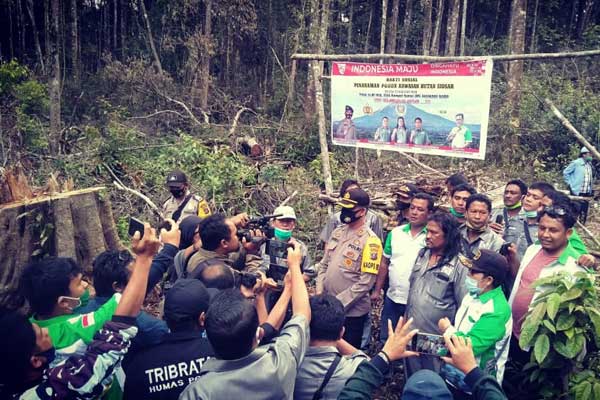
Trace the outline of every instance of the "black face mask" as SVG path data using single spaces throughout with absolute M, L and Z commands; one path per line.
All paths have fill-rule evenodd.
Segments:
M 176 198 L 180 198 L 184 195 L 185 191 L 184 189 L 178 189 L 172 188 L 171 190 L 170 188 L 170 193 Z
M 344 224 L 349 224 L 361 218 L 356 216 L 356 212 L 353 212 L 352 209 L 343 208 L 340 215 L 340 221 Z

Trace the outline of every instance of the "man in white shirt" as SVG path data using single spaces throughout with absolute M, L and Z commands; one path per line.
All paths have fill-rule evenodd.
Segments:
M 413 198 L 410 205 L 408 218 L 409 223 L 394 228 L 388 235 L 385 243 L 383 255 L 374 291 L 371 296 L 371 300 L 377 300 L 381 298 L 381 291 L 389 274 L 389 287 L 386 293 L 381 318 L 380 342 L 384 343 L 387 339 L 387 320 L 390 319 L 395 327 L 400 316 L 404 315 L 409 289 L 409 278 L 415 261 L 420 250 L 425 247 L 426 227 L 427 221 L 434 208 L 434 199 L 426 193 L 416 193 Z

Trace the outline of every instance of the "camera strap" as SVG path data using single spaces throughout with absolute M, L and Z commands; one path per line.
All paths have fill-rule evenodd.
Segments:
M 187 204 L 191 198 L 192 196 L 191 192 L 182 202 L 172 215 L 172 219 L 177 222 Z
M 329 382 L 332 376 L 340 362 L 342 357 L 339 353 L 337 353 L 332 363 L 328 369 L 321 385 L 315 393 L 312 399 L 313 400 L 320 400 L 322 396 L 324 390 L 326 386 Z
M 523 222 L 524 226 L 524 232 L 525 236 L 528 246 L 530 246 L 533 244 L 533 240 L 532 240 L 528 225 L 526 218 Z

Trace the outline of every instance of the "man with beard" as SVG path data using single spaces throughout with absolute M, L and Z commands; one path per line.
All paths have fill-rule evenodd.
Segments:
M 343 338 L 355 347 L 360 348 L 364 323 L 369 314 L 371 307 L 369 292 L 375 282 L 382 254 L 382 248 L 380 238 L 366 225 L 366 216 L 370 201 L 369 195 L 361 189 L 354 189 L 347 192 L 338 204 L 343 208 L 339 218 L 344 225 L 334 230 L 325 248 L 324 256 L 318 266 L 317 289 L 317 294 L 325 293 L 333 295 L 343 303 L 346 316 L 344 324 L 345 332 Z
M 409 291 L 406 312 L 406 318 L 413 318 L 413 327 L 424 333 L 439 334 L 438 321 L 443 318 L 448 318 L 452 323 L 456 312 L 467 292 L 464 282 L 467 274 L 467 268 L 459 261 L 460 241 L 460 235 L 456 219 L 451 215 L 444 213 L 437 213 L 429 217 L 426 227 L 425 247 L 419 253 L 414 263 L 409 280 Z M 439 373 L 443 362 L 437 357 L 422 355 L 406 360 L 406 371 L 408 376 L 421 369 L 429 369 Z
M 167 175 L 166 184 L 172 196 L 162 205 L 162 213 L 165 218 L 171 218 L 178 223 L 186 217 L 190 215 L 194 215 L 203 218 L 211 215 L 211 211 L 206 200 L 199 196 L 191 193 L 189 189 L 189 183 L 186 175 L 182 171 L 176 170 Z

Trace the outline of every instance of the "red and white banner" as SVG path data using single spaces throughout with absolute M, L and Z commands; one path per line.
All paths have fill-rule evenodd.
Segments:
M 333 62 L 331 70 L 331 120 L 333 144 L 341 145 L 467 158 L 484 159 L 485 154 L 491 90 L 492 60 L 485 60 L 432 64 L 378 64 Z

